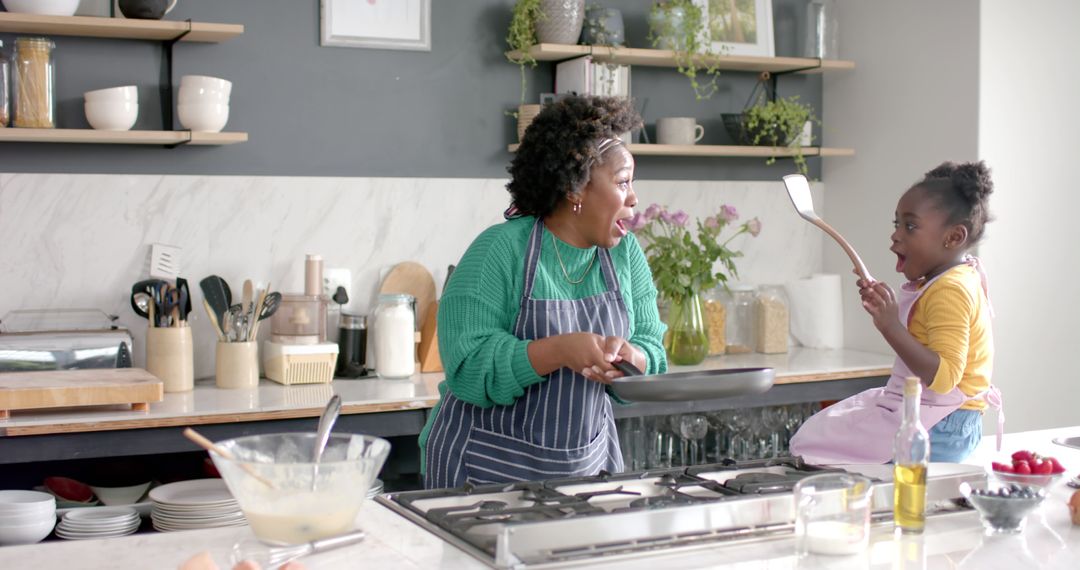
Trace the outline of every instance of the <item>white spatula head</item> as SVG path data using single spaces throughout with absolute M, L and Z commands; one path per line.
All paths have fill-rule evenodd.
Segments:
M 801 174 L 790 174 L 783 177 L 783 181 L 788 194 L 795 208 L 801 217 L 808 220 L 819 219 L 814 209 L 809 183 L 805 176 Z

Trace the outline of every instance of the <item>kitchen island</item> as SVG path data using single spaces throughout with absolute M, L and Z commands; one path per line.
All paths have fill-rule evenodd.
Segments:
M 258 388 L 233 390 L 217 389 L 212 379 L 200 379 L 192 392 L 166 394 L 162 402 L 152 403 L 148 412 L 132 411 L 125 405 L 18 412 L 0 423 L 0 465 L 79 458 L 127 456 L 193 451 L 197 448 L 179 434 L 185 426 L 195 426 L 211 440 L 274 432 L 311 430 L 327 401 L 335 392 L 343 398 L 343 410 L 336 430 L 389 437 L 418 435 L 438 397 L 437 385 L 444 379 L 444 373 L 426 373 L 399 380 L 369 378 L 353 380 L 339 379 L 332 383 L 285 386 L 263 379 Z M 713 357 L 694 367 L 673 366 L 671 372 L 725 368 L 772 367 L 777 371 L 774 387 L 763 394 L 720 400 L 665 403 L 638 403 L 616 407 L 616 417 L 655 415 L 839 399 L 874 386 L 883 386 L 891 367 L 893 356 L 860 351 L 794 348 L 786 354 L 753 354 Z
M 875 525 L 870 548 L 864 554 L 848 557 L 812 556 L 800 561 L 793 556 L 794 544 L 791 536 L 703 547 L 693 550 L 590 563 L 589 568 L 649 569 L 708 568 L 765 569 L 811 568 L 938 569 L 951 568 L 1012 570 L 1033 568 L 1080 569 L 1080 526 L 1072 526 L 1064 502 L 1073 490 L 1060 484 L 1037 512 L 1030 516 L 1023 534 L 985 537 L 977 514 L 972 511 L 931 518 L 923 535 L 895 537 L 891 524 Z M 219 560 L 226 561 L 234 543 L 252 537 L 249 527 L 158 534 L 144 534 L 115 539 L 74 542 L 52 541 L 35 545 L 0 548 L 0 568 L 33 568 L 37 570 L 174 568 L 200 550 L 207 550 Z M 463 552 L 376 503 L 368 502 L 362 511 L 360 525 L 369 535 L 362 544 L 306 558 L 308 569 L 361 568 L 450 569 L 487 567 Z M 1074 476 L 1080 471 L 1080 450 L 1051 444 L 1053 437 L 1080 435 L 1080 426 L 1005 435 L 1002 453 L 994 451 L 995 438 L 989 433 L 967 463 L 985 465 L 1009 451 L 1023 448 L 1058 457 Z

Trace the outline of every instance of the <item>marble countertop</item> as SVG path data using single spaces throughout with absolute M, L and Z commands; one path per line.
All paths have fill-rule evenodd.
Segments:
M 931 518 L 923 535 L 895 536 L 890 525 L 875 526 L 870 549 L 863 554 L 849 557 L 811 556 L 801 561 L 794 556 L 794 540 L 787 537 L 762 541 L 716 546 L 678 554 L 665 554 L 587 565 L 591 568 L 654 570 L 659 565 L 668 570 L 687 568 L 775 569 L 936 569 L 1011 570 L 1037 568 L 1080 569 L 1080 526 L 1072 526 L 1065 503 L 1072 489 L 1060 484 L 1037 512 L 1030 516 L 1023 534 L 1004 536 L 985 536 L 977 515 L 973 512 Z M 35 545 L 0 548 L 0 568 L 33 568 L 37 570 L 66 570 L 74 565 L 83 570 L 173 568 L 203 549 L 224 565 L 235 542 L 253 537 L 249 527 L 138 535 L 114 539 L 82 541 L 52 541 Z M 433 568 L 478 569 L 487 567 L 465 553 L 376 503 L 368 502 L 361 513 L 361 526 L 369 535 L 363 543 L 303 559 L 308 569 L 367 568 L 424 569 Z M 993 450 L 994 436 L 988 435 L 967 463 L 983 465 L 1021 447 L 1058 457 L 1074 476 L 1080 468 L 1080 451 L 1050 443 L 1052 437 L 1080 434 L 1080 426 L 1006 435 L 1002 453 Z
M 27 411 L 13 411 L 9 419 L 0 421 L 0 436 L 40 435 L 44 434 L 196 425 L 242 421 L 257 421 L 318 416 L 332 394 L 337 393 L 343 400 L 343 414 L 354 414 L 431 408 L 438 400 L 438 384 L 445 378 L 442 372 L 419 374 L 402 380 L 364 379 L 337 379 L 333 383 L 285 386 L 263 379 L 257 388 L 229 390 L 216 388 L 213 379 L 198 380 L 193 391 L 181 393 L 166 393 L 163 401 L 152 403 L 148 412 L 133 411 L 126 405 Z M 778 384 L 832 380 L 887 375 L 893 359 L 890 355 L 851 350 L 825 350 L 794 348 L 788 353 L 771 355 L 753 354 L 713 357 L 696 366 L 674 366 L 670 371 L 749 367 L 774 367 Z

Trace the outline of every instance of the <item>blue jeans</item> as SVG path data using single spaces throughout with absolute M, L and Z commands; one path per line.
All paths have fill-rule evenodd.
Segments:
M 930 462 L 961 462 L 973 451 L 982 438 L 982 412 L 975 410 L 956 410 L 947 416 L 929 430 L 929 435 L 931 451 Z

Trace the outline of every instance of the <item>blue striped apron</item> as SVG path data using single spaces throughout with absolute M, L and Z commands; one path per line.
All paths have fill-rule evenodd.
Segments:
M 510 405 L 483 408 L 461 401 L 448 391 L 433 423 L 427 443 L 425 486 L 429 488 L 459 487 L 465 483 L 481 484 L 548 479 L 557 477 L 594 475 L 600 471 L 621 472 L 624 468 L 612 411 L 612 406 L 603 384 L 588 380 L 578 373 L 564 367 L 549 374 L 544 381 L 528 386 L 523 395 Z M 627 337 L 629 328 L 628 316 L 609 251 L 603 248 L 596 249 L 607 291 L 594 296 L 575 300 L 544 300 L 531 298 L 544 233 L 542 221 L 538 219 L 530 236 L 525 261 L 525 278 L 520 310 L 514 329 L 516 338 L 532 340 L 570 332 L 590 332 L 604 336 Z

